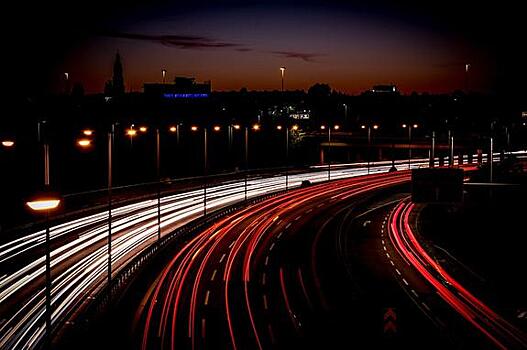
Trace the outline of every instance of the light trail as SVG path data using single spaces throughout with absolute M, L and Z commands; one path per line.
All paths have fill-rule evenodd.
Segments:
M 423 276 L 428 283 L 435 289 L 439 296 L 464 318 L 477 329 L 492 343 L 497 347 L 502 349 L 527 347 L 527 336 L 520 330 L 500 316 L 489 307 L 467 290 L 435 261 L 423 248 L 416 238 L 409 223 L 409 218 L 415 204 L 407 202 L 401 202 L 394 210 L 391 215 L 389 225 L 389 232 L 391 241 L 400 255 Z

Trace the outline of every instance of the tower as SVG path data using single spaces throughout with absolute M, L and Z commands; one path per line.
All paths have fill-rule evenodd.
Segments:
M 120 54 L 117 52 L 114 63 L 113 68 L 113 74 L 112 85 L 113 95 L 115 96 L 124 94 L 125 90 L 124 84 L 123 71 Z

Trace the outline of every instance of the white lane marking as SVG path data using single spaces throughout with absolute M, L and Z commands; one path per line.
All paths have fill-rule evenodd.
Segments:
M 280 225 L 278 224 L 282 223 L 283 220 L 281 219 L 277 221 L 276 224 L 276 225 Z
M 213 272 L 213 273 L 211 277 L 210 281 L 214 281 L 215 277 L 217 273 L 217 269 L 216 268 Z
M 386 253 L 386 256 L 389 258 L 391 258 L 389 254 L 390 253 Z
M 222 262 L 224 259 L 226 255 L 226 253 L 224 253 L 221 258 L 220 257 L 219 263 L 223 263 Z
M 322 208 L 320 207 L 324 206 L 324 203 L 320 203 L 322 204 L 317 205 L 317 208 Z
M 264 272 L 262 276 L 262 285 L 265 286 L 266 282 L 266 273 Z
M 293 220 L 297 221 L 303 216 L 301 215 L 300 215 Z
M 387 250 L 386 246 L 383 246 L 384 251 L 388 251 Z
M 229 246 L 229 249 L 233 249 L 232 248 L 235 242 L 234 240 Z
M 419 297 L 419 296 L 415 290 L 413 288 L 411 291 L 413 295 L 414 293 L 414 296 Z
M 275 243 L 273 242 L 270 247 L 269 250 L 270 251 L 272 251 L 275 245 Z
M 286 229 L 288 229 L 291 225 L 291 223 L 288 223 L 285 228 Z
M 265 261 L 265 266 L 267 266 L 269 262 L 269 256 L 266 256 Z
M 394 266 L 395 266 L 395 265 L 391 259 L 390 261 L 391 265 Z
M 429 311 L 431 311 L 431 310 L 428 305 L 423 302 L 421 303 L 423 307 Z
M 306 209 L 305 213 L 308 214 L 314 209 L 311 208 L 307 210 Z
M 205 298 L 204 305 L 207 306 L 208 304 L 210 294 L 210 290 L 207 290 Z
M 280 239 L 283 233 L 283 232 L 284 231 L 280 232 L 277 236 L 278 239 Z
M 381 240 L 382 244 L 385 245 L 385 241 L 383 240 Z
M 405 285 L 407 286 L 410 284 L 403 278 L 402 280 Z
M 263 296 L 264 309 L 267 310 L 268 310 L 268 307 L 267 298 L 265 294 Z
M 398 275 L 401 276 L 401 272 L 396 268 L 395 270 Z

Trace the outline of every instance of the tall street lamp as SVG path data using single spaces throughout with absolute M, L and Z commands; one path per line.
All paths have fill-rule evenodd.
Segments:
M 408 169 L 412 168 L 411 167 L 412 149 L 411 150 L 412 134 L 412 129 L 414 129 L 418 128 L 418 124 L 401 124 L 402 128 L 408 128 L 408 151 L 409 149 L 408 158 Z
M 332 127 L 326 127 L 325 125 L 321 125 L 320 128 L 322 130 L 328 130 L 328 152 L 327 156 L 328 170 L 328 181 L 330 181 L 331 177 L 331 161 L 330 157 L 331 147 L 331 130 L 332 128 L 336 131 L 340 129 L 340 127 L 339 125 L 335 125 Z
M 281 68 L 280 66 L 281 76 L 281 90 L 283 94 L 284 91 L 284 78 L 285 70 L 286 68 L 282 66 Z
M 33 198 L 26 202 L 26 204 L 32 211 L 45 214 L 45 252 L 46 256 L 45 261 L 45 281 L 46 285 L 45 290 L 45 343 L 46 349 L 51 349 L 51 336 L 52 320 L 51 297 L 51 292 L 52 288 L 51 281 L 51 262 L 50 253 L 51 249 L 50 242 L 50 237 L 49 216 L 50 212 L 58 207 L 61 201 L 59 197 L 49 191 L 50 187 L 49 145 L 45 139 L 43 144 L 44 158 L 44 193 Z M 40 130 L 40 121 L 39 123 L 39 132 Z M 40 131 L 39 133 L 39 140 L 40 138 Z
M 368 146 L 367 159 L 367 174 L 371 173 L 370 172 L 370 167 L 371 149 L 371 140 L 372 142 L 371 133 L 371 129 L 377 130 L 379 127 L 379 125 L 378 124 L 374 124 L 372 125 L 361 125 L 361 129 L 367 129 Z

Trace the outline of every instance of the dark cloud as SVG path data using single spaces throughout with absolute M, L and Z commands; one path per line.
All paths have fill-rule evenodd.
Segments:
M 316 62 L 315 58 L 322 56 L 321 54 L 307 53 L 298 52 L 290 51 L 273 51 L 270 53 L 287 58 L 291 58 L 300 59 L 306 62 Z
M 233 48 L 239 51 L 250 51 L 251 49 L 244 46 L 244 45 L 237 43 L 222 41 L 212 38 L 200 36 L 174 35 L 158 35 L 142 34 L 130 33 L 114 32 L 112 33 L 106 33 L 102 36 L 144 41 L 148 41 L 161 44 L 170 47 L 176 47 L 182 49 L 206 49 L 229 48 Z

